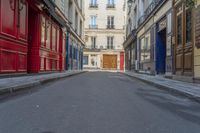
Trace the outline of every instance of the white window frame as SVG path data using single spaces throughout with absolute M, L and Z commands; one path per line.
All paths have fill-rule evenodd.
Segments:
M 92 26 L 96 25 L 97 16 L 91 16 L 90 19 L 90 25 L 94 25 Z

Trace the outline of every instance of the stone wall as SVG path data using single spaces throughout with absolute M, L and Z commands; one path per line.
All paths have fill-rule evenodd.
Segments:
M 196 79 L 200 79 L 200 3 L 199 1 L 197 8 L 195 10 L 195 15 L 194 13 L 195 19 L 195 28 L 194 26 L 195 32 L 195 39 L 194 43 L 195 41 L 194 52 L 194 78 Z

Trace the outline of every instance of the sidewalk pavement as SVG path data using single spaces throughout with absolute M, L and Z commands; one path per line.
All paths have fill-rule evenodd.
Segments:
M 160 88 L 161 89 L 165 89 L 169 91 L 178 93 L 188 97 L 195 100 L 200 101 L 200 84 L 194 83 L 190 83 L 168 79 L 158 75 L 159 76 L 154 76 L 143 74 L 141 74 L 133 72 L 123 72 L 123 74 L 127 75 L 134 78 L 141 80 L 155 86 Z
M 59 79 L 75 75 L 85 72 L 87 71 L 65 71 L 67 72 L 53 73 L 47 74 L 31 75 L 23 76 L 8 78 L 4 78 L 0 79 L 0 95 L 14 92 L 22 89 L 26 89 L 32 87 L 43 84 L 44 83 Z

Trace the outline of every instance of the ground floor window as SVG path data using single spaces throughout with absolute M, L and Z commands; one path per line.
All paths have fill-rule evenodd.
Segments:
M 150 34 L 147 34 L 146 36 L 141 39 L 140 40 L 140 60 L 143 61 L 150 60 L 151 51 L 150 42 Z
M 97 66 L 97 55 L 91 55 L 91 61 L 90 59 L 91 62 L 92 67 L 93 66 Z
M 135 44 L 134 42 L 131 46 L 131 51 L 132 49 L 131 54 L 131 64 L 134 64 L 135 62 Z
M 88 56 L 83 56 L 83 65 L 88 65 Z

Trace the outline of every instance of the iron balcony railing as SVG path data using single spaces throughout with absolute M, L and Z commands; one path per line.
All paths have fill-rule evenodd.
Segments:
M 115 8 L 115 4 L 107 4 L 107 8 Z
M 115 25 L 107 25 L 107 29 L 115 29 Z
M 94 3 L 92 3 L 88 6 L 91 8 L 98 8 L 98 4 Z
M 115 48 L 115 46 L 111 45 L 107 45 L 107 49 L 113 50 L 112 49 L 114 50 Z
M 98 29 L 98 25 L 89 25 L 89 29 Z
M 157 6 L 158 8 L 158 4 L 159 5 L 165 0 L 153 0 L 146 10 L 144 11 L 144 15 L 142 16 L 138 19 L 138 26 L 140 26 L 150 15 L 156 8 Z
M 125 38 L 130 38 L 131 36 L 135 36 L 136 35 L 136 31 L 138 30 L 134 29 L 128 34 L 129 35 Z

